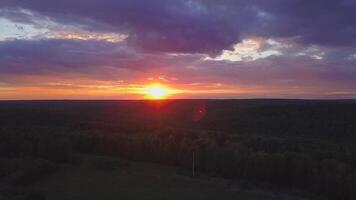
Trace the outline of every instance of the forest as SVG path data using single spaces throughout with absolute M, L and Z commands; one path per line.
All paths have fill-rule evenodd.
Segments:
M 27 199 L 47 199 L 40 191 L 23 189 L 24 187 L 42 179 L 57 171 L 63 163 L 74 165 L 80 162 L 80 155 L 103 155 L 133 161 L 140 161 L 178 167 L 180 174 L 197 177 L 201 176 L 220 177 L 239 183 L 244 187 L 260 187 L 275 190 L 281 189 L 299 192 L 311 199 L 350 200 L 356 199 L 356 101 L 348 100 L 313 100 L 248 99 L 244 100 L 183 100 L 97 101 L 0 101 L 0 198 L 14 199 L 20 197 Z M 102 163 L 103 167 L 109 167 L 110 163 Z

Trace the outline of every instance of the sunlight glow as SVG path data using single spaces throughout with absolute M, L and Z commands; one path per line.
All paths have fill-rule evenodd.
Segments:
M 168 96 L 174 93 L 173 90 L 170 89 L 160 84 L 153 84 L 148 86 L 144 89 L 144 93 L 145 93 L 147 98 L 152 99 L 164 99 Z

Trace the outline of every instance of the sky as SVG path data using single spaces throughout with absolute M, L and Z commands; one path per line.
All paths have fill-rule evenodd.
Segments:
M 159 84 L 173 91 L 169 98 L 280 98 L 341 99 L 356 98 L 356 0 L 174 0 L 60 0 L 0 0 L 0 99 L 138 99 L 145 98 L 143 90 L 153 84 Z

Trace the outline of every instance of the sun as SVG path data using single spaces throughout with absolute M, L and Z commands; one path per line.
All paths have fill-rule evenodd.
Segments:
M 148 86 L 144 89 L 144 93 L 145 93 L 147 98 L 152 99 L 165 99 L 165 98 L 173 93 L 173 91 L 167 87 L 160 84 L 153 84 Z

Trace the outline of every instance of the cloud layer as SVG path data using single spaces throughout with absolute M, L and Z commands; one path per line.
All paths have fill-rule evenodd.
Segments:
M 38 87 L 54 90 L 70 86 L 71 89 L 95 88 L 100 91 L 100 84 L 105 87 L 127 88 L 137 84 L 145 84 L 150 81 L 163 81 L 173 86 L 193 91 L 187 97 L 195 98 L 208 97 L 212 98 L 263 97 L 320 98 L 356 98 L 356 12 L 356 5 L 353 0 L 327 1 L 279 0 L 269 1 L 255 0 L 249 1 L 219 0 L 159 0 L 155 1 L 139 0 L 75 0 L 63 0 L 59 2 L 44 0 L 23 1 L 19 0 L 1 0 L 0 6 L 0 41 L 0 91 L 18 88 Z

